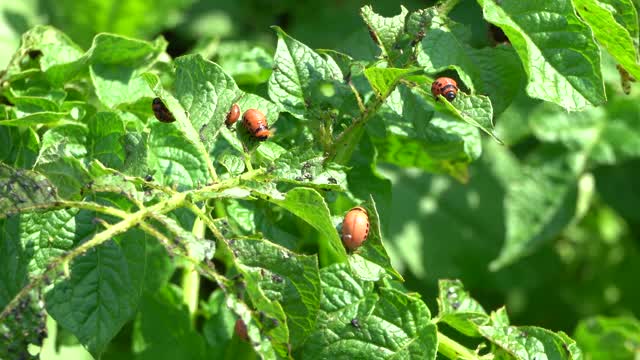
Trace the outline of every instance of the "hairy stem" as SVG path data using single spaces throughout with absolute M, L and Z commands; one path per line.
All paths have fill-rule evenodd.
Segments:
M 182 281 L 183 297 L 183 302 L 187 305 L 192 323 L 194 324 L 197 308 L 199 295 L 200 283 L 200 278 L 198 273 L 194 264 L 190 263 L 186 263 L 183 269 Z M 193 235 L 198 238 L 204 238 L 205 234 L 205 228 L 204 223 L 199 216 L 195 220 L 192 231 Z M 192 255 L 190 250 L 188 250 L 187 256 L 191 257 Z
M 460 1 L 461 0 L 444 0 L 437 4 L 437 6 L 440 14 L 443 16 L 447 15 Z
M 364 112 L 337 138 L 329 152 L 327 158 L 325 159 L 325 163 L 332 162 L 343 165 L 346 165 L 349 161 L 364 131 L 364 127 L 384 102 L 387 96 L 383 97 L 377 97 L 372 101 L 370 103 Z
M 250 179 L 262 174 L 262 169 L 247 172 L 238 177 L 219 182 L 199 189 L 181 193 L 176 193 L 169 198 L 151 206 L 130 214 L 121 210 L 89 202 L 63 201 L 58 201 L 39 207 L 35 207 L 31 210 L 49 210 L 67 208 L 77 208 L 89 210 L 115 216 L 124 220 L 110 226 L 105 230 L 97 234 L 90 240 L 52 261 L 45 271 L 31 279 L 28 284 L 17 293 L 12 300 L 8 303 L 0 314 L 0 320 L 4 319 L 18 304 L 20 300 L 45 279 L 53 271 L 77 257 L 135 226 L 140 226 L 146 231 L 150 228 L 143 222 L 149 217 L 165 214 L 180 207 L 187 206 L 196 202 L 206 200 L 211 197 L 211 193 L 216 193 L 220 191 L 237 185 L 240 181 Z
M 472 360 L 476 360 L 480 359 L 473 351 L 464 346 L 450 338 L 440 332 L 437 333 L 438 341 L 438 352 L 450 359 L 454 360 L 459 359 Z

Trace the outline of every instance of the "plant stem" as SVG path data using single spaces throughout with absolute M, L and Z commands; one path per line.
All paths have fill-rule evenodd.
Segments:
M 356 98 L 358 106 L 361 112 L 365 112 L 366 110 L 364 103 L 358 91 L 355 87 L 351 81 L 349 81 L 348 84 L 350 88 L 354 94 Z
M 471 350 L 450 338 L 440 332 L 437 333 L 438 339 L 438 352 L 450 359 L 454 360 L 458 359 L 473 360 L 479 360 L 480 358 Z
M 10 311 L 17 305 L 20 299 L 30 292 L 34 288 L 36 284 L 40 283 L 47 274 L 49 270 L 54 269 L 63 264 L 67 263 L 76 257 L 124 232 L 143 221 L 146 218 L 155 213 L 166 213 L 178 207 L 183 204 L 187 196 L 185 193 L 179 193 L 166 200 L 147 208 L 142 209 L 135 213 L 126 216 L 126 218 L 94 236 L 91 240 L 87 241 L 50 263 L 46 271 L 35 277 L 16 295 L 0 314 L 0 319 L 5 318 Z
M 123 220 L 109 227 L 81 245 L 52 261 L 44 272 L 30 279 L 28 284 L 19 291 L 0 313 L 0 320 L 4 319 L 18 304 L 20 300 L 25 296 L 48 276 L 51 271 L 96 247 L 137 225 L 146 228 L 150 228 L 143 222 L 146 218 L 160 214 L 165 214 L 177 208 L 200 201 L 206 200 L 211 197 L 211 192 L 216 193 L 221 190 L 235 186 L 242 180 L 250 179 L 262 174 L 263 170 L 259 169 L 254 171 L 247 172 L 238 177 L 219 182 L 196 190 L 175 194 L 169 198 L 153 205 L 142 209 L 134 213 L 130 214 L 118 209 L 112 208 L 89 202 L 57 201 L 41 206 L 35 206 L 29 209 L 36 210 L 49 210 L 65 208 L 78 208 L 90 210 L 107 214 L 122 218 Z M 213 271 L 211 276 L 220 277 Z
M 338 164 L 345 165 L 348 163 L 364 131 L 364 127 L 384 102 L 387 97 L 376 97 L 364 112 L 337 138 L 329 152 L 325 162 L 334 162 Z
M 183 299 L 184 303 L 187 305 L 192 323 L 193 325 L 195 321 L 195 316 L 197 309 L 199 296 L 200 282 L 200 278 L 194 264 L 188 262 L 183 269 L 182 281 Z M 193 235 L 198 238 L 204 238 L 205 234 L 205 228 L 204 223 L 200 217 L 196 217 L 192 231 Z M 192 256 L 190 248 L 186 256 L 190 257 Z
M 445 16 L 461 1 L 459 0 L 445 0 L 438 4 L 437 5 L 439 14 L 443 16 Z
M 251 162 L 251 156 L 245 152 L 244 154 L 243 152 L 243 158 L 245 165 L 246 169 L 249 171 L 253 171 L 253 168 Z

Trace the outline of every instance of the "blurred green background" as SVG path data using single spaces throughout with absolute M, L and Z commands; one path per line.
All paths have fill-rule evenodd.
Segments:
M 496 175 L 495 167 L 505 149 L 486 141 L 481 159 L 471 166 L 469 184 L 460 184 L 450 177 L 381 165 L 380 170 L 392 182 L 392 199 L 386 222 L 385 240 L 397 268 L 405 274 L 407 289 L 420 293 L 435 313 L 436 281 L 440 278 L 459 278 L 486 309 L 493 310 L 505 303 L 514 324 L 530 324 L 573 333 L 580 320 L 595 315 L 619 316 L 624 315 L 640 316 L 640 213 L 640 160 L 635 160 L 592 168 L 580 179 L 580 193 L 588 195 L 587 204 L 553 242 L 543 244 L 529 257 L 496 272 L 489 271 L 489 263 L 497 257 L 505 238 L 505 185 Z M 310 47 L 341 50 L 356 58 L 373 58 L 376 52 L 358 12 L 362 5 L 371 4 L 377 13 L 387 16 L 399 14 L 401 4 L 412 11 L 433 5 L 434 1 L 369 1 L 335 0 L 329 1 L 263 0 L 209 1 L 185 0 L 54 0 L 5 1 L 0 2 L 0 67 L 4 67 L 19 44 L 20 34 L 36 24 L 51 24 L 61 29 L 86 50 L 95 33 L 110 32 L 148 39 L 161 35 L 168 39 L 170 56 L 197 51 L 217 62 L 245 86 L 266 81 L 271 71 L 270 62 L 277 42 L 270 25 L 277 25 Z M 522 90 L 514 102 L 496 121 L 498 131 L 516 160 L 523 157 L 541 141 L 533 136 L 535 123 L 553 114 L 571 120 L 587 115 L 571 114 L 527 98 Z M 614 63 L 605 60 L 603 67 L 610 102 L 602 109 L 591 110 L 590 115 L 631 117 L 636 124 L 640 124 L 640 89 L 636 86 L 629 97 L 622 93 Z M 479 48 L 490 44 L 487 25 L 475 0 L 463 0 L 449 16 L 470 28 L 473 46 Z

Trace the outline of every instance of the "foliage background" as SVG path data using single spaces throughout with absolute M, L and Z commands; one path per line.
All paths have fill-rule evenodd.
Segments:
M 529 98 L 525 94 L 524 81 L 514 81 L 505 88 L 515 99 L 495 121 L 498 135 L 506 142 L 506 148 L 486 140 L 482 157 L 471 165 L 468 183 L 463 184 L 448 176 L 384 165 L 378 169 L 391 184 L 390 202 L 380 207 L 386 244 L 395 267 L 403 274 L 408 289 L 421 293 L 430 308 L 436 309 L 437 279 L 458 277 L 486 309 L 494 309 L 506 303 L 512 323 L 536 325 L 573 334 L 581 321 L 597 315 L 640 317 L 640 212 L 636 211 L 640 198 L 640 90 L 635 84 L 630 95 L 623 94 L 613 60 L 605 56 L 602 67 L 609 101 L 605 106 L 580 113 L 567 113 L 556 106 Z M 196 51 L 205 54 L 233 75 L 241 87 L 251 88 L 260 79 L 267 79 L 271 70 L 269 62 L 275 50 L 275 33 L 268 27 L 277 25 L 310 47 L 342 50 L 356 58 L 371 56 L 376 52 L 358 13 L 364 2 L 348 0 L 321 1 L 267 0 L 208 1 L 186 0 L 101 0 L 81 1 L 25 0 L 0 2 L 0 68 L 4 67 L 19 44 L 20 34 L 37 24 L 51 24 L 61 29 L 86 50 L 97 32 L 109 32 L 150 39 L 162 33 L 169 42 L 169 53 L 174 56 Z M 506 238 L 507 210 L 504 199 L 510 195 L 509 176 L 504 176 L 508 162 L 537 171 L 544 166 L 544 160 L 535 159 L 540 148 L 547 152 L 570 151 L 585 155 L 584 142 L 602 143 L 601 133 L 596 140 L 591 138 L 593 129 L 614 122 L 629 124 L 627 132 L 611 139 L 612 143 L 627 143 L 631 155 L 609 157 L 592 165 L 574 181 L 576 211 L 551 232 L 552 236 L 531 245 L 530 255 L 507 262 L 492 272 L 491 264 L 499 257 Z M 451 18 L 469 27 L 472 46 L 479 48 L 493 44 L 477 1 L 464 0 L 450 14 Z M 401 4 L 413 11 L 434 4 L 428 1 L 382 1 L 368 1 L 377 12 L 386 16 L 397 15 Z M 117 347 L 104 356 L 117 354 Z

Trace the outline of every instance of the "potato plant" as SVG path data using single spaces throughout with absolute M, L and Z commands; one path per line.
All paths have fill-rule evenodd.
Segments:
M 622 95 L 640 75 L 637 13 L 631 0 L 477 1 L 491 32 L 492 46 L 474 47 L 469 29 L 449 16 L 460 1 L 450 0 L 422 9 L 382 17 L 371 5 L 360 8 L 361 29 L 374 53 L 363 57 L 332 49 L 313 49 L 274 25 L 275 53 L 248 51 L 249 70 L 229 69 L 211 60 L 203 47 L 172 59 L 164 37 L 148 41 L 111 33 L 98 33 L 86 49 L 54 26 L 40 25 L 25 32 L 0 81 L 0 359 L 75 358 L 59 352 L 75 340 L 96 359 L 208 359 L 212 358 L 339 359 L 579 359 L 613 349 L 624 358 L 640 351 L 640 324 L 632 317 L 595 317 L 582 322 L 575 333 L 578 343 L 562 330 L 511 323 L 506 307 L 484 307 L 462 283 L 470 272 L 503 274 L 558 239 L 573 252 L 590 228 L 598 238 L 600 219 L 609 219 L 623 235 L 637 223 L 614 191 L 594 187 L 603 167 L 630 163 L 640 158 L 639 99 Z M 450 237 L 435 226 L 424 249 L 405 244 L 390 228 L 404 214 L 441 214 L 441 227 L 461 233 Z M 434 273 L 459 274 L 462 279 L 441 278 L 430 293 L 417 293 L 402 275 L 425 272 L 414 256 L 423 252 L 441 260 Z M 394 211 L 390 179 L 394 169 L 407 169 L 431 180 L 400 190 L 403 212 Z M 490 263 L 475 263 L 474 254 L 490 246 L 485 239 L 503 239 L 503 244 Z M 459 267 L 446 256 L 458 237 L 470 240 L 458 258 L 470 259 Z M 440 77 L 454 78 L 455 92 L 432 93 L 432 83 Z M 500 195 L 470 192 L 478 181 L 490 182 Z M 470 214 L 462 226 L 446 216 L 451 209 Z M 432 202 L 424 203 L 418 187 L 425 187 Z M 632 189 L 632 183 L 621 183 L 618 189 Z M 633 278 L 637 264 L 625 270 Z M 344 225 L 345 214 L 357 207 Z

